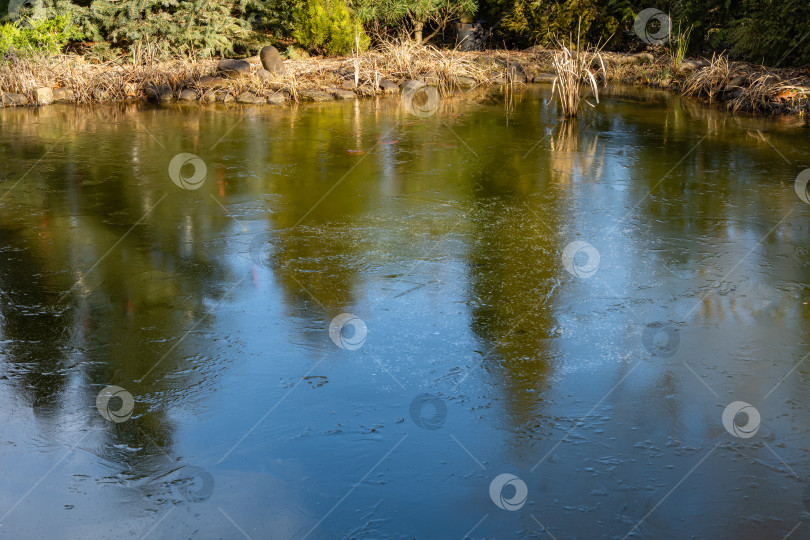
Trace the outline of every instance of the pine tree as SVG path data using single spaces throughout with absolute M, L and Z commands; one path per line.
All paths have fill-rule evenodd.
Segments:
M 108 40 L 125 44 L 142 46 L 151 44 L 168 55 L 196 54 L 200 56 L 226 55 L 232 53 L 236 43 L 248 35 L 249 25 L 240 15 L 244 13 L 245 7 L 243 3 L 225 0 L 94 0 L 90 7 L 90 16 L 95 20 Z
M 477 9 L 477 0 L 354 0 L 354 4 L 362 20 L 369 22 L 378 22 L 384 25 L 401 27 L 405 23 L 414 40 L 420 43 L 426 42 L 438 33 L 448 22 L 462 15 L 473 15 Z M 433 23 L 433 32 L 426 37 L 422 34 L 429 23 Z

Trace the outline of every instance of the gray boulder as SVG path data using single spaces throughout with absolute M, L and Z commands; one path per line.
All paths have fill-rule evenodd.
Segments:
M 680 70 L 684 72 L 688 72 L 697 70 L 705 66 L 706 64 L 699 60 L 689 60 L 681 63 Z
M 25 95 L 19 94 L 9 93 L 7 94 L 3 94 L 0 98 L 4 106 L 20 106 L 27 105 L 29 101 Z
M 298 92 L 298 94 L 302 101 L 309 101 L 320 102 L 329 101 L 333 98 L 329 94 L 323 91 L 319 90 L 302 90 Z
M 381 79 L 379 82 L 379 86 L 380 90 L 387 94 L 394 94 L 399 92 L 399 86 L 395 83 L 387 79 Z
M 182 101 L 195 101 L 197 98 L 197 94 L 194 90 L 188 89 L 183 89 L 179 94 L 178 98 Z
M 217 63 L 217 72 L 228 78 L 237 78 L 250 75 L 250 63 L 245 60 L 224 59 Z
M 478 84 L 474 78 L 465 76 L 453 76 L 451 79 L 452 83 L 457 87 L 462 88 L 473 88 Z
M 513 61 L 507 67 L 507 78 L 512 80 L 514 82 L 522 83 L 526 83 L 528 79 L 523 66 L 519 62 Z
M 424 75 L 422 79 L 425 84 L 431 86 L 436 86 L 439 84 L 440 80 L 438 72 L 436 70 L 432 70 Z
M 646 64 L 650 64 L 654 62 L 654 56 L 649 53 L 640 53 L 627 56 L 623 56 L 618 59 L 618 64 L 634 64 L 639 65 Z
M 535 76 L 532 80 L 533 83 L 549 83 L 549 84 L 553 83 L 556 77 L 554 74 L 548 73 L 540 73 Z
M 54 99 L 53 92 L 52 88 L 42 87 L 34 90 L 33 95 L 34 100 L 35 104 L 39 106 L 44 105 L 48 105 L 52 103 Z
M 226 82 L 225 80 L 219 77 L 215 77 L 207 75 L 200 76 L 199 85 L 204 88 L 216 88 L 224 86 Z
M 154 102 L 169 101 L 174 97 L 171 88 L 166 85 L 156 85 L 152 84 L 145 87 L 144 89 L 144 93 L 147 99 Z
M 265 46 L 260 51 L 259 56 L 263 68 L 272 74 L 282 75 L 286 72 L 283 61 L 283 58 L 276 48 L 272 46 Z
M 330 94 L 336 99 L 343 100 L 350 99 L 354 99 L 358 96 L 352 91 L 335 88 L 327 88 L 326 91 Z
M 71 102 L 75 101 L 75 94 L 73 90 L 64 88 L 58 88 L 53 90 L 53 99 L 55 102 L 62 101 L 67 102 Z
M 263 82 L 270 82 L 273 78 L 272 73 L 265 69 L 260 69 L 256 71 L 256 77 Z
M 277 92 L 268 96 L 267 103 L 271 104 L 275 104 L 277 105 L 285 103 L 287 101 L 287 97 L 285 93 L 281 92 Z
M 403 92 L 413 92 L 427 85 L 423 82 L 418 80 L 406 80 L 401 84 L 401 88 Z
M 746 85 L 746 77 L 743 75 L 735 75 L 724 88 L 724 92 L 729 92 L 741 88 Z
M 250 92 L 246 91 L 238 95 L 236 98 L 237 103 L 243 104 L 247 104 L 264 103 L 266 100 L 259 98 L 254 94 Z

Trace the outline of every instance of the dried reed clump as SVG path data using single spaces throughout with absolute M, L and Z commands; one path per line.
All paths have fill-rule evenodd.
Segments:
M 120 61 L 111 61 L 100 63 L 90 63 L 81 57 L 72 55 L 54 55 L 36 51 L 31 51 L 24 54 L 8 53 L 0 61 L 0 93 L 18 93 L 30 97 L 37 87 L 59 87 L 73 90 L 78 102 L 111 101 L 134 97 L 148 85 L 167 85 L 174 90 L 192 86 L 202 75 L 213 72 L 215 63 L 180 59 L 165 63 L 145 62 L 137 64 L 126 64 Z
M 712 58 L 709 65 L 689 76 L 684 84 L 682 93 L 687 96 L 707 97 L 711 99 L 719 98 L 728 101 L 728 107 L 734 111 L 770 111 L 779 109 L 783 104 L 794 105 L 802 98 L 803 87 L 794 85 L 801 81 L 795 80 L 787 81 L 772 71 L 761 67 L 752 66 L 741 63 L 730 63 L 723 54 Z M 740 86 L 731 82 L 738 76 L 743 76 L 748 82 Z
M 560 51 L 554 53 L 552 61 L 555 75 L 551 93 L 558 96 L 565 117 L 576 117 L 582 100 L 581 95 L 582 84 L 583 80 L 593 93 L 597 103 L 599 102 L 597 80 L 590 68 L 598 60 L 598 69 L 596 73 L 602 72 L 607 81 L 607 73 L 599 47 L 589 47 L 584 50 L 580 49 L 580 40 L 578 35 L 576 46 L 573 51 L 573 42 L 570 47 L 561 42 L 559 43 Z M 590 106 L 594 105 L 585 100 Z
M 748 86 L 742 89 L 740 93 L 729 102 L 729 106 L 733 111 L 746 110 L 751 111 L 772 109 L 774 103 L 785 102 L 800 98 L 801 94 L 794 90 L 799 89 L 789 81 L 783 81 L 781 77 L 766 71 L 753 78 Z
M 364 58 L 366 70 L 370 67 L 367 62 L 374 61 L 374 72 L 380 72 L 389 78 L 402 79 L 421 79 L 436 85 L 443 96 L 452 93 L 456 86 L 456 80 L 460 77 L 468 77 L 480 84 L 489 80 L 488 70 L 475 61 L 475 56 L 453 49 L 444 51 L 430 45 L 424 46 L 406 39 L 382 42 L 377 51 Z
M 730 63 L 724 54 L 713 55 L 709 65 L 691 74 L 684 83 L 682 93 L 687 96 L 704 96 L 712 99 L 726 87 L 730 81 L 733 72 L 738 70 L 742 67 L 734 63 Z
M 348 80 L 360 95 L 375 95 L 380 89 L 381 79 L 397 80 L 408 79 L 422 80 L 436 86 L 443 95 L 450 94 L 456 88 L 457 77 L 469 77 L 481 84 L 489 80 L 488 69 L 476 61 L 476 57 L 456 50 L 444 51 L 431 46 L 422 46 L 409 40 L 381 41 L 375 49 L 343 58 L 310 59 L 285 62 L 287 74 L 283 80 L 270 85 L 282 87 L 295 97 L 300 89 L 339 87 Z

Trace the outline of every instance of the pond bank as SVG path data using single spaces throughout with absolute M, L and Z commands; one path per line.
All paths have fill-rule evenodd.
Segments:
M 273 47 L 265 47 L 260 55 L 243 59 L 152 62 L 135 65 L 119 61 L 100 62 L 77 55 L 40 55 L 17 57 L 0 67 L 0 105 L 5 106 L 41 106 L 56 102 L 97 103 L 139 99 L 157 102 L 174 100 L 229 103 L 278 105 L 293 101 L 326 101 L 398 93 L 424 85 L 432 86 L 443 96 L 483 86 L 551 83 L 554 79 L 551 61 L 554 51 L 537 48 L 521 51 L 443 51 L 438 49 L 391 45 L 381 50 L 354 57 L 284 60 Z M 723 57 L 683 61 L 676 70 L 669 55 L 603 53 L 609 82 L 659 87 L 725 104 L 730 110 L 802 115 L 810 111 L 810 71 L 777 69 L 730 61 Z

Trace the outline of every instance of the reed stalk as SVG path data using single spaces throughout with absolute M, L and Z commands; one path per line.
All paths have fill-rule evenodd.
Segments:
M 593 94 L 597 103 L 599 102 L 598 85 L 595 75 L 601 70 L 607 81 L 607 73 L 599 45 L 582 49 L 580 41 L 580 30 L 578 26 L 576 45 L 570 38 L 568 45 L 561 41 L 558 45 L 560 50 L 553 54 L 552 62 L 555 74 L 552 90 L 552 95 L 556 95 L 562 108 L 564 117 L 568 118 L 577 116 L 583 99 L 581 95 L 583 81 Z M 598 65 L 598 69 L 594 72 L 591 66 Z M 589 102 L 584 100 L 589 106 L 595 106 Z

